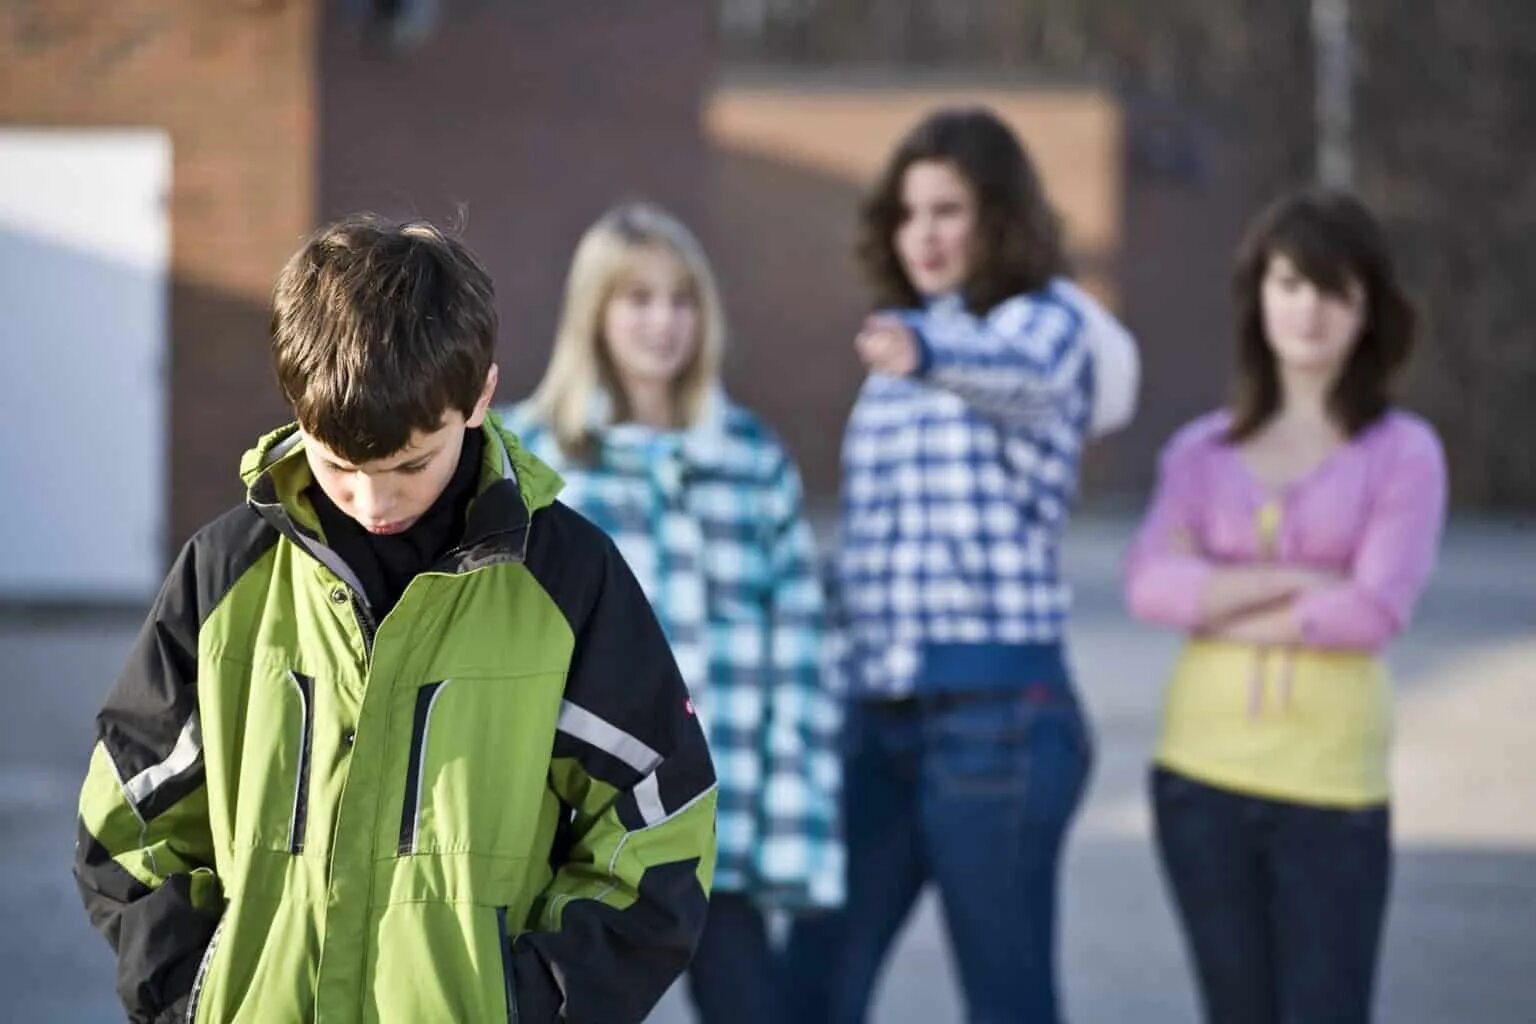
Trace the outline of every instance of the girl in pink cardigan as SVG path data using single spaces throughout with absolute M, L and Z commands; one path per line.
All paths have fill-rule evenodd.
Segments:
M 1388 759 L 1391 689 L 1378 652 L 1406 623 L 1432 568 L 1445 513 L 1446 477 L 1442 446 L 1427 423 L 1391 405 L 1389 385 L 1412 348 L 1413 322 L 1376 221 L 1354 198 L 1309 191 L 1283 198 L 1257 219 L 1242 247 L 1235 278 L 1239 349 L 1237 391 L 1231 408 L 1201 417 L 1178 432 L 1162 453 L 1159 487 L 1127 560 L 1126 594 L 1133 615 L 1189 634 L 1168 686 L 1151 783 L 1159 853 L 1197 970 L 1207 1021 L 1252 1023 L 1368 1021 L 1390 870 Z

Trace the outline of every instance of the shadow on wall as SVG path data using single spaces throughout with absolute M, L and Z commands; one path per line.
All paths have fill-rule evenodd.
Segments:
M 292 420 L 292 412 L 280 395 L 271 362 L 268 305 L 182 280 L 171 282 L 171 306 L 173 327 L 171 433 L 171 487 L 168 497 L 171 534 L 167 557 L 173 557 L 182 542 L 203 524 L 245 499 L 239 475 L 240 456 L 263 434 Z
M 838 485 L 840 440 L 847 415 L 864 375 L 851 344 L 869 304 L 851 254 L 861 190 L 846 180 L 765 157 L 718 149 L 711 156 L 706 244 L 719 276 L 731 332 L 726 365 L 727 386 L 734 398 L 759 414 L 779 434 L 800 465 L 808 494 L 824 503 L 835 495 Z
M 550 352 L 566 274 L 579 236 L 610 204 L 643 197 L 664 204 L 692 224 L 700 222 L 704 148 L 697 110 L 713 60 L 710 10 L 695 0 L 655 0 L 643 5 L 589 5 L 529 0 L 518 3 L 456 3 L 419 50 L 391 57 L 359 44 L 358 25 L 340 3 L 323 5 L 320 45 L 319 220 L 367 209 L 392 217 L 426 217 L 445 226 L 461 220 L 463 239 L 483 258 L 495 281 L 501 322 L 499 398 L 510 401 L 527 396 L 542 375 Z
M 293 413 L 279 392 L 271 361 L 269 295 L 286 253 L 275 262 L 260 288 L 238 293 L 186 275 L 176 275 L 170 282 L 171 342 L 170 367 L 170 485 L 165 497 L 169 530 L 166 559 L 173 558 L 184 541 L 201 526 L 244 500 L 245 492 L 239 476 L 240 457 L 263 434 L 290 421 Z M 296 248 L 302 237 L 295 235 L 292 245 Z
M 1252 150 L 1235 131 L 1223 131 L 1180 106 L 1127 99 L 1122 245 L 1116 260 L 1121 315 L 1138 337 L 1142 356 L 1142 388 L 1139 412 L 1131 427 L 1096 447 L 1087 467 L 1090 491 L 1121 502 L 1146 494 L 1155 480 L 1158 450 L 1183 423 L 1224 403 L 1235 350 L 1230 283 L 1233 258 L 1245 222 L 1257 209 L 1252 191 Z

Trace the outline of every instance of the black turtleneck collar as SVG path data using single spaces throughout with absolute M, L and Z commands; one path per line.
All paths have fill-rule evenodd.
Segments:
M 477 489 L 484 438 L 480 428 L 467 428 L 458 465 L 443 492 L 417 522 L 399 534 L 381 536 L 372 534 L 334 505 L 316 483 L 307 492 L 316 510 L 328 545 L 352 568 L 361 583 L 375 620 L 381 620 L 398 601 L 412 578 L 431 567 L 463 539 L 468 509 Z

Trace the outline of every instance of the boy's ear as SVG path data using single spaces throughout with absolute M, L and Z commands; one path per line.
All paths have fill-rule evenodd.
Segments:
M 479 427 L 483 422 L 490 404 L 493 398 L 498 379 L 498 366 L 493 362 L 488 369 L 485 383 L 480 397 L 471 415 L 466 421 L 466 427 L 473 428 Z

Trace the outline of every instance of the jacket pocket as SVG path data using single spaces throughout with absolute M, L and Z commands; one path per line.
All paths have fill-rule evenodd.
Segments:
M 311 768 L 314 722 L 314 679 L 291 670 L 287 676 L 297 692 L 300 714 L 298 755 L 293 788 L 293 803 L 288 834 L 289 853 L 298 854 L 303 852 L 307 822 L 309 781 Z
M 417 690 L 412 725 L 398 849 L 400 856 L 416 853 L 421 813 L 422 793 L 432 714 L 438 699 L 451 680 L 426 683 Z
M 564 675 L 543 672 L 513 677 L 461 676 L 398 692 L 392 712 L 392 752 L 398 814 L 381 828 L 381 839 L 393 844 L 399 857 L 471 852 L 479 856 L 518 859 L 547 857 L 547 852 L 532 849 L 549 792 L 550 753 Z
M 316 678 L 286 666 L 245 668 L 249 680 L 242 702 L 208 710 L 206 728 L 224 727 L 225 733 L 219 746 L 222 760 L 209 759 L 210 793 L 232 788 L 233 833 L 234 845 L 299 855 L 305 850 L 316 716 Z M 228 773 L 232 781 L 215 780 L 214 773 Z

